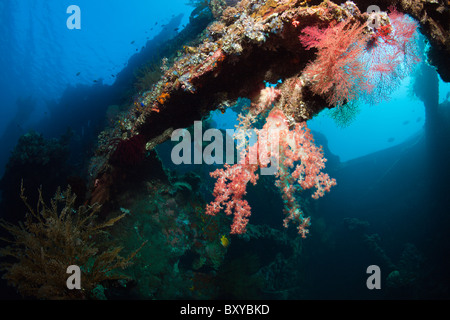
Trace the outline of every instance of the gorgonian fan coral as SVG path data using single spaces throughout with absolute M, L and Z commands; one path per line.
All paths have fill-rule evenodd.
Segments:
M 314 61 L 310 62 L 304 71 L 304 76 L 310 81 L 313 92 L 326 98 L 329 105 L 339 107 L 362 98 L 372 103 L 378 103 L 388 98 L 406 76 L 411 73 L 414 66 L 420 61 L 417 43 L 417 24 L 409 17 L 399 12 L 391 6 L 388 22 L 375 28 L 369 33 L 367 24 L 362 24 L 350 18 L 336 24 L 332 23 L 327 28 L 321 29 L 316 26 L 309 26 L 304 28 L 299 38 L 302 44 L 309 50 L 313 48 L 317 49 L 317 56 Z
M 310 132 L 305 123 L 297 124 L 291 130 L 288 120 L 281 110 L 273 109 L 270 113 L 262 130 L 258 130 L 258 141 L 247 149 L 241 162 L 232 166 L 226 164 L 224 169 L 218 169 L 210 175 L 217 179 L 214 190 L 215 200 L 206 206 L 206 214 L 215 215 L 223 210 L 228 215 L 234 215 L 231 231 L 234 235 L 244 233 L 251 214 L 251 208 L 247 200 L 243 199 L 248 183 L 256 184 L 259 177 L 256 170 L 277 164 L 278 168 L 275 174 L 277 187 L 282 195 L 286 217 L 283 224 L 287 228 L 290 221 L 296 222 L 298 226 L 298 232 L 305 239 L 310 223 L 309 217 L 305 217 L 301 208 L 295 198 L 295 192 L 299 190 L 316 189 L 312 196 L 315 200 L 322 196 L 336 184 L 336 180 L 331 178 L 321 170 L 325 168 L 325 159 L 321 148 L 317 147 Z M 279 143 L 273 148 L 274 141 Z

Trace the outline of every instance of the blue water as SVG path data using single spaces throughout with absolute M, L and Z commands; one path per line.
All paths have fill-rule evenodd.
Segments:
M 210 270 L 204 266 L 192 270 L 187 267 L 197 257 L 190 252 L 176 257 L 173 262 L 158 245 L 141 255 L 152 262 L 136 272 L 141 292 L 128 292 L 118 297 L 151 299 L 204 298 L 326 299 L 421 298 L 449 298 L 450 282 L 448 274 L 448 184 L 448 131 L 427 133 L 427 117 L 423 103 L 413 92 L 414 75 L 410 75 L 389 99 L 377 105 L 359 104 L 360 112 L 353 121 L 344 127 L 331 118 L 330 110 L 324 110 L 307 122 L 318 143 L 324 145 L 328 173 L 338 181 L 338 186 L 317 203 L 302 199 L 312 217 L 311 237 L 302 242 L 302 258 L 289 256 L 294 246 L 271 242 L 266 239 L 248 241 L 234 238 L 222 231 L 210 242 L 220 246 L 205 251 L 212 256 L 224 248 L 218 241 L 227 234 L 231 241 L 221 269 Z M 32 186 L 63 184 L 68 176 L 88 180 L 92 178 L 86 164 L 95 153 L 97 136 L 104 128 L 113 105 L 132 101 L 128 80 L 142 63 L 141 57 L 158 53 L 158 46 L 176 37 L 188 23 L 193 9 L 185 0 L 150 1 L 136 0 L 48 0 L 0 0 L 0 177 L 5 173 L 8 160 L 20 137 L 32 130 L 43 133 L 46 138 L 59 138 L 69 127 L 72 131 L 69 161 L 70 165 L 46 180 L 29 179 Z M 189 223 L 188 210 L 202 210 L 197 195 L 210 200 L 214 181 L 209 178 L 210 167 L 174 166 L 170 163 L 170 144 L 165 143 L 158 150 L 162 162 L 170 172 L 171 183 L 177 187 L 163 194 L 160 201 L 145 193 L 134 192 L 139 188 L 161 191 L 165 188 L 152 185 L 142 169 L 144 178 L 124 174 L 118 180 L 137 179 L 127 185 L 121 199 L 113 199 L 130 206 L 119 210 L 129 212 L 132 207 L 131 222 L 119 237 L 128 245 L 127 232 L 131 232 L 130 239 L 146 232 L 151 242 L 168 233 L 167 229 L 155 236 L 155 227 L 151 225 L 156 208 L 162 208 L 171 214 L 167 221 L 159 222 L 159 226 L 171 223 L 191 236 L 194 231 L 182 229 Z M 251 223 L 268 225 L 281 231 L 282 202 L 271 181 L 264 180 L 256 187 L 250 187 L 247 196 L 253 210 Z M 365 286 L 366 275 L 365 268 L 371 264 L 378 264 L 390 272 L 401 270 L 402 278 L 394 278 L 393 291 L 369 292 Z M 243 279 L 251 286 L 258 287 L 257 281 L 246 275 L 251 268 L 276 278 L 279 284 L 255 296 L 239 286 L 239 294 L 227 287 L 227 282 L 238 283 Z M 215 110 L 208 119 L 218 129 L 233 129 L 236 124 L 237 109 L 228 108 L 224 113 Z M 448 128 L 450 84 L 444 82 L 438 77 L 438 81 L 443 127 Z M 69 16 L 65 9 L 74 4 L 81 8 L 81 29 L 69 30 L 66 23 Z M 224 291 L 215 295 L 190 283 L 196 275 L 205 287 L 223 285 Z M 25 168 L 13 176 L 17 184 L 22 175 L 40 178 L 41 172 L 32 172 L 33 168 Z M 281 262 L 287 270 L 275 276 L 266 270 Z M 8 201 L 11 193 L 18 197 L 18 186 L 13 190 L 3 187 L 2 201 Z M 15 212 L 1 212 L 0 217 L 13 216 L 24 211 L 23 205 Z M 0 298 L 8 298 L 11 293 L 2 287 Z M 186 189 L 195 200 L 186 201 Z M 174 200 L 184 203 L 173 209 Z M 211 275 L 218 276 L 217 284 L 210 279 Z M 199 176 L 188 179 L 184 174 L 195 174 Z M 194 251 L 195 244 L 185 245 Z
M 183 14 L 180 28 L 186 24 L 193 8 L 183 0 L 171 0 L 170 4 L 166 2 L 131 0 L 125 4 L 121 1 L 110 1 L 104 0 L 96 1 L 80 0 L 75 3 L 81 8 L 81 29 L 68 30 L 67 21 L 70 16 L 66 11 L 75 2 L 52 0 L 43 2 L 38 0 L 20 1 L 5 0 L 0 2 L 0 22 L 3 27 L 0 32 L 0 40 L 2 44 L 0 84 L 0 95 L 2 103 L 0 110 L 0 135 L 9 133 L 3 132 L 12 119 L 23 134 L 50 113 L 45 101 L 59 101 L 63 92 L 68 86 L 91 85 L 96 81 L 107 85 L 113 84 L 116 76 L 127 64 L 129 58 L 141 50 L 148 40 L 161 32 L 173 16 Z M 32 97 L 34 105 L 33 110 L 15 119 L 17 99 Z M 0 164 L 4 166 L 12 145 L 2 149 Z M 177 33 L 172 30 L 167 30 L 167 41 Z M 11 136 L 11 140 L 16 140 L 19 136 Z

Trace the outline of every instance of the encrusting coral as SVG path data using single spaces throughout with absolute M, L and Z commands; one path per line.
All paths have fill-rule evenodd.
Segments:
M 101 241 L 109 234 L 105 231 L 126 215 L 124 214 L 97 224 L 95 217 L 101 206 L 97 204 L 74 208 L 76 195 L 72 193 L 70 187 L 63 192 L 58 189 L 49 206 L 44 201 L 41 190 L 39 190 L 39 199 L 35 210 L 28 204 L 22 184 L 20 196 L 27 208 L 28 212 L 24 222 L 17 225 L 2 221 L 0 225 L 12 235 L 12 239 L 1 239 L 8 242 L 9 246 L 0 249 L 0 256 L 4 257 L 4 261 L 0 266 L 4 273 L 3 278 L 23 296 L 41 299 L 84 299 L 95 298 L 94 291 L 101 284 L 108 280 L 114 280 L 127 279 L 117 271 L 126 268 L 138 252 L 140 248 L 125 258 L 119 255 L 123 248 L 109 244 L 107 248 L 99 245 L 105 245 L 110 241 Z M 79 266 L 81 271 L 81 290 L 69 290 L 66 284 L 68 277 L 67 268 L 72 265 Z

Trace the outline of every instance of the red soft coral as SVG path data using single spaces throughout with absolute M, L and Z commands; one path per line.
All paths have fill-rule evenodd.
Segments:
M 231 234 L 240 234 L 245 233 L 248 218 L 251 214 L 251 209 L 247 201 L 241 198 L 246 194 L 246 189 L 248 182 L 255 184 L 259 176 L 255 173 L 258 168 L 258 165 L 242 164 L 237 164 L 233 166 L 225 164 L 225 169 L 218 169 L 210 174 L 212 177 L 217 179 L 213 194 L 216 199 L 206 206 L 206 214 L 215 215 L 224 209 L 225 212 L 228 216 L 234 214 L 234 219 L 231 228 Z

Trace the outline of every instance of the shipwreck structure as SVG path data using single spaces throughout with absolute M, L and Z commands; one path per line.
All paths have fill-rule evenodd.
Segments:
M 256 101 L 264 83 L 275 83 L 280 79 L 284 80 L 279 87 L 281 94 L 279 106 L 290 120 L 297 123 L 310 119 L 324 108 L 333 108 L 325 97 L 313 93 L 302 74 L 308 63 L 315 58 L 315 50 L 308 50 L 299 40 L 300 31 L 307 27 L 326 28 L 337 23 L 348 20 L 363 24 L 371 17 L 367 10 L 368 6 L 375 5 L 385 12 L 389 5 L 395 5 L 398 11 L 412 16 L 420 25 L 420 30 L 428 39 L 430 46 L 428 53 L 429 62 L 434 65 L 444 81 L 450 81 L 449 55 L 450 51 L 449 2 L 441 0 L 402 0 L 395 3 L 384 1 L 348 1 L 342 4 L 338 1 L 266 0 L 243 0 L 231 6 L 223 6 L 220 12 L 214 7 L 218 20 L 209 25 L 198 46 L 185 46 L 183 54 L 176 59 L 172 65 L 165 64 L 162 77 L 156 84 L 140 95 L 115 127 L 107 129 L 100 135 L 99 146 L 91 168 L 91 202 L 105 203 L 110 198 L 111 188 L 117 181 L 120 172 L 138 162 L 143 154 L 169 138 L 175 129 L 188 127 L 216 108 L 223 109 L 233 105 L 240 96 Z M 212 7 L 218 1 L 208 1 Z

